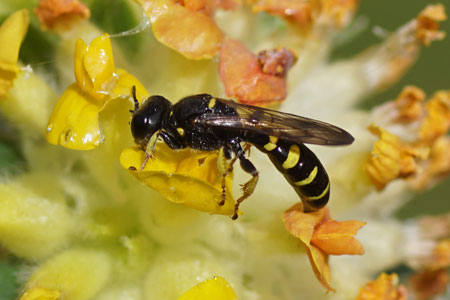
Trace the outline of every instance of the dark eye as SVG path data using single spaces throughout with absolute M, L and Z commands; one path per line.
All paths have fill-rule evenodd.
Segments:
M 168 100 L 163 97 L 159 96 L 153 96 L 144 101 L 144 102 L 138 110 L 133 114 L 131 122 L 131 131 L 136 143 L 141 145 L 145 147 L 147 142 L 149 141 L 152 135 L 161 129 L 163 118 L 167 117 L 167 114 L 170 108 L 171 104 Z
M 136 113 L 133 117 L 131 121 L 131 130 L 133 137 L 137 140 L 143 140 L 148 135 L 153 135 L 151 123 L 149 119 L 146 115 L 140 113 Z

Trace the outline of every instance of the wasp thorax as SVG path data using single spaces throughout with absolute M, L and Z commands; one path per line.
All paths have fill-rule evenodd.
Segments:
M 171 104 L 168 100 L 161 96 L 152 96 L 145 100 L 142 104 L 137 111 L 135 111 L 132 117 L 131 124 L 131 131 L 136 143 L 146 148 L 146 145 L 154 133 L 161 129 L 163 120 L 167 114 L 171 106 Z

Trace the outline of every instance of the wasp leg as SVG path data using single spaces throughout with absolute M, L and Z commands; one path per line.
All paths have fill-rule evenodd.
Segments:
M 145 167 L 149 159 L 153 159 L 154 158 L 154 154 L 157 141 L 160 135 L 160 132 L 157 132 L 153 134 L 153 135 L 150 139 L 145 148 L 141 149 L 145 152 L 145 158 L 140 168 L 140 171 L 142 171 Z
M 186 146 L 182 144 L 179 140 L 168 132 L 164 131 L 161 131 L 160 134 L 166 144 L 172 149 L 176 150 L 185 148 Z
M 259 173 L 255 167 L 252 162 L 245 157 L 245 152 L 241 147 L 240 143 L 236 142 L 232 142 L 231 145 L 236 155 L 239 159 L 241 168 L 246 172 L 253 176 L 249 181 L 242 185 L 243 194 L 236 202 L 234 212 L 232 219 L 234 220 L 238 218 L 238 210 L 241 203 L 246 199 L 253 193 L 259 178 Z
M 226 176 L 228 176 L 233 170 L 233 166 L 237 158 L 237 156 L 235 156 L 232 160 L 231 157 L 231 151 L 228 147 L 224 147 L 220 149 L 218 158 L 217 162 L 217 166 L 218 170 L 221 175 L 222 179 L 221 185 L 222 191 L 222 195 L 221 200 L 218 204 L 221 206 L 225 204 L 226 198 L 226 189 L 225 182 Z M 228 160 L 231 159 L 230 163 L 228 164 L 227 165 L 227 160 Z

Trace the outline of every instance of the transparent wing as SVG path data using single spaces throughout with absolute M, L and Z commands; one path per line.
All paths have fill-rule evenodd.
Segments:
M 323 122 L 291 114 L 260 107 L 246 105 L 223 99 L 217 100 L 235 109 L 238 114 L 234 116 L 224 115 L 205 115 L 195 121 L 208 126 L 220 128 L 226 128 L 230 130 L 241 130 L 278 137 L 278 138 L 298 143 L 302 143 L 322 145 L 347 145 L 352 143 L 354 139 L 348 132 L 336 126 Z

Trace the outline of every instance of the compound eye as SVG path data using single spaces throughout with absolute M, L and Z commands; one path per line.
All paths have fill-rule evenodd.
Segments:
M 143 114 L 135 114 L 132 119 L 131 122 L 131 131 L 133 136 L 135 140 L 143 140 L 147 137 L 149 138 L 153 134 L 155 130 L 152 125 L 152 123 L 148 117 Z

